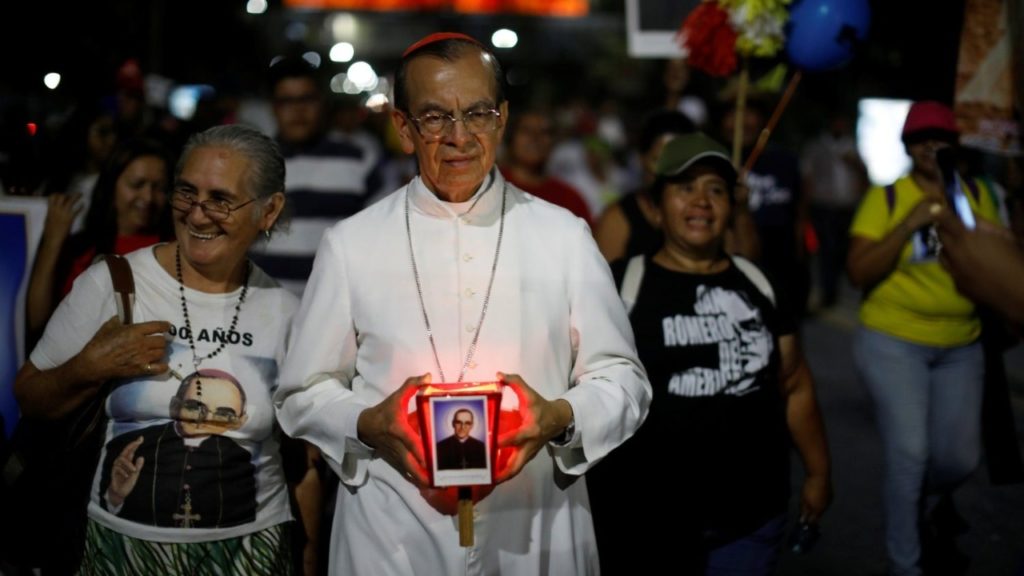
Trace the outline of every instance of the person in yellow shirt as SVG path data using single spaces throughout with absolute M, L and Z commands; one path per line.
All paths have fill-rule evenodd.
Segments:
M 860 374 L 875 404 L 884 452 L 885 468 L 883 486 L 886 528 L 885 537 L 891 575 L 919 575 L 922 569 L 921 515 L 934 502 L 950 503 L 947 497 L 925 498 L 930 494 L 947 495 L 976 468 L 980 458 L 980 420 L 985 362 L 979 339 L 981 328 L 973 303 L 958 291 L 951 276 L 939 263 L 940 246 L 934 225 L 941 213 L 953 210 L 945 199 L 943 179 L 935 153 L 956 145 L 958 133 L 953 112 L 942 103 L 922 100 L 911 105 L 901 137 L 912 160 L 911 172 L 890 186 L 872 188 L 864 197 L 853 220 L 847 270 L 850 280 L 865 293 L 860 310 L 860 324 L 853 350 Z M 992 196 L 980 181 L 960 181 L 973 213 L 981 219 L 998 221 L 998 211 Z

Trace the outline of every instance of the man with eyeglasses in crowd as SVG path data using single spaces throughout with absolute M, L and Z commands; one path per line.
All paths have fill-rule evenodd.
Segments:
M 324 231 L 337 221 L 359 211 L 380 186 L 379 153 L 346 139 L 330 135 L 326 114 L 327 104 L 317 69 L 303 58 L 287 57 L 274 63 L 269 70 L 272 109 L 276 125 L 276 138 L 286 162 L 286 191 L 291 218 L 288 229 L 267 237 L 265 243 L 254 244 L 252 257 L 265 271 L 294 293 L 300 295 L 309 276 L 316 248 Z
M 406 186 L 329 230 L 322 240 L 292 333 L 275 400 L 283 431 L 317 445 L 341 479 L 332 534 L 330 566 L 331 574 L 589 574 L 597 571 L 597 556 L 585 484 L 578 476 L 631 435 L 645 418 L 652 391 L 636 355 L 631 330 L 603 259 L 582 219 L 507 184 L 495 165 L 495 155 L 509 115 L 499 62 L 477 40 L 461 34 L 437 33 L 414 43 L 403 55 L 396 78 L 393 120 L 405 151 L 416 155 L 420 174 Z M 495 467 L 497 484 L 472 487 L 474 544 L 461 548 L 455 520 L 456 490 L 430 488 L 422 442 L 408 405 L 422 383 L 497 381 L 506 383 Z

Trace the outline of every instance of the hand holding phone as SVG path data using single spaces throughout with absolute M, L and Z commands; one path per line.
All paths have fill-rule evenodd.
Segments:
M 954 211 L 966 228 L 973 230 L 976 226 L 975 218 L 961 184 L 961 180 L 956 171 L 956 152 L 954 148 L 946 147 L 936 151 L 936 161 L 941 172 L 945 194 L 950 209 Z

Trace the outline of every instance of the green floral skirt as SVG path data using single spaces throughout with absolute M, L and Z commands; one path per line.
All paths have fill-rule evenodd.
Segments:
M 90 519 L 87 526 L 84 556 L 79 572 L 79 576 L 125 576 L 148 575 L 187 576 L 266 575 L 273 576 L 294 574 L 291 547 L 291 523 L 279 524 L 257 532 L 234 538 L 197 543 L 163 543 L 133 538 L 107 528 Z

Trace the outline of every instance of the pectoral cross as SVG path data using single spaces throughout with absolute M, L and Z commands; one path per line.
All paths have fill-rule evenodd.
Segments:
M 196 521 L 201 520 L 201 514 L 192 514 L 192 509 L 190 491 L 186 491 L 185 503 L 182 506 L 183 514 L 178 514 L 176 513 L 172 515 L 173 520 L 181 522 L 179 527 L 188 528 L 192 527 L 192 521 Z

